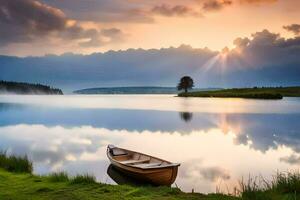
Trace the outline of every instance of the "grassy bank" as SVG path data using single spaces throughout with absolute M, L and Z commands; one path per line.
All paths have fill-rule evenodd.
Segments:
M 26 199 L 35 200 L 46 200 L 50 199 L 61 200 L 93 200 L 106 199 L 110 200 L 121 199 L 176 199 L 180 200 L 185 199 L 218 200 L 238 200 L 238 198 L 219 194 L 215 194 L 205 195 L 197 193 L 185 193 L 176 188 L 164 187 L 138 187 L 123 185 L 109 185 L 95 182 L 95 177 L 88 175 L 78 175 L 72 178 L 63 172 L 50 174 L 45 176 L 32 175 L 32 164 L 27 157 L 8 156 L 7 154 L 2 152 L 0 155 L 0 200 L 22 200 Z
M 0 200 L 24 200 L 22 199 L 40 200 L 52 199 L 59 200 L 82 200 L 117 199 L 186 199 L 219 200 L 234 200 L 239 198 L 237 198 L 213 194 L 212 195 L 192 194 L 184 193 L 177 189 L 165 187 L 135 187 L 123 185 L 109 185 L 89 181 L 91 180 L 86 181 L 86 178 L 82 177 L 75 181 L 64 179 L 56 179 L 51 176 L 36 176 L 26 173 L 18 173 L 18 174 L 5 171 L 0 169 Z
M 264 185 L 258 185 L 256 181 L 249 180 L 248 182 L 240 184 L 240 197 L 235 197 L 227 195 L 217 194 L 210 194 L 206 195 L 197 193 L 185 193 L 176 188 L 164 187 L 136 187 L 124 185 L 109 185 L 96 182 L 94 177 L 89 175 L 79 175 L 74 177 L 70 177 L 65 173 L 55 173 L 45 176 L 32 175 L 30 169 L 31 164 L 26 157 L 19 157 L 7 156 L 1 153 L 0 166 L 0 200 L 22 200 L 26 199 L 35 200 L 44 200 L 48 199 L 63 200 L 67 200 L 120 199 L 181 199 L 219 200 L 295 200 L 300 198 L 300 177 L 299 173 L 283 174 L 277 175 L 272 182 L 263 181 Z M 22 167 L 17 166 L 23 163 Z M 6 167 L 8 162 L 10 167 Z
M 212 91 L 205 91 L 195 92 L 181 93 L 177 96 L 184 97 L 209 97 L 228 98 L 240 98 L 261 99 L 281 99 L 284 97 L 300 97 L 300 87 L 268 87 L 258 88 L 254 87 L 256 88 L 244 88 L 228 89 Z

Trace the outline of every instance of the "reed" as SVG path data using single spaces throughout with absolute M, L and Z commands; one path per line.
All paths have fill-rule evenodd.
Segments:
M 299 171 L 297 172 L 292 172 L 282 173 L 278 173 L 275 179 L 273 180 L 272 185 L 272 190 L 273 190 L 280 193 L 293 193 L 300 194 L 300 175 Z
M 49 180 L 52 182 L 67 182 L 69 181 L 69 177 L 67 173 L 65 172 L 54 172 L 56 173 L 52 173 L 48 175 Z
M 246 182 L 242 180 L 240 183 L 240 188 L 241 196 L 243 200 L 273 200 L 283 198 L 283 197 L 287 199 L 296 200 L 300 198 L 300 172 L 287 172 L 283 173 L 277 173 L 270 182 L 261 177 L 257 178 L 251 178 L 250 176 Z
M 70 183 L 73 184 L 91 184 L 96 183 L 96 179 L 95 176 L 89 175 L 90 174 L 87 174 L 83 175 L 76 175 L 75 177 L 71 178 Z
M 3 152 L 4 151 L 0 152 L 0 168 L 2 168 L 8 171 L 18 173 L 32 173 L 33 169 L 33 167 L 32 163 L 28 158 L 25 154 L 25 156 L 22 156 L 8 155 L 5 151 Z

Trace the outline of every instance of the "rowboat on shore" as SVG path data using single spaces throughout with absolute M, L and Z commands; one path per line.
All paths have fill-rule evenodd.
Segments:
M 177 163 L 172 163 L 168 161 L 148 155 L 141 153 L 129 150 L 116 147 L 112 145 L 108 145 L 107 150 L 107 156 L 113 166 L 127 175 L 141 181 L 155 185 L 163 185 L 170 186 L 175 180 L 177 176 L 178 168 L 181 165 Z

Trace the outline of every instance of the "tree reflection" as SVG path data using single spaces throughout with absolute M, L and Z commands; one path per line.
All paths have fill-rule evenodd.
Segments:
M 193 117 L 193 113 L 189 112 L 180 112 L 179 115 L 180 113 L 180 117 L 183 121 L 187 122 L 190 122 L 191 121 Z

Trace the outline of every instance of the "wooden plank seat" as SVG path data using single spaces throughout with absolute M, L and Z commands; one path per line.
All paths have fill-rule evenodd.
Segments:
M 120 163 L 128 165 L 131 165 L 141 163 L 147 162 L 151 159 L 147 158 L 146 159 L 134 160 L 129 160 L 121 161 Z
M 174 163 L 167 164 L 157 163 L 147 163 L 143 164 L 139 164 L 135 165 L 132 166 L 143 168 L 141 169 L 146 169 L 150 168 L 155 169 L 155 168 L 168 167 L 178 166 L 178 164 Z
M 141 164 L 137 164 L 133 165 L 136 167 L 143 168 L 149 168 L 157 166 L 159 166 L 163 163 L 142 163 Z

